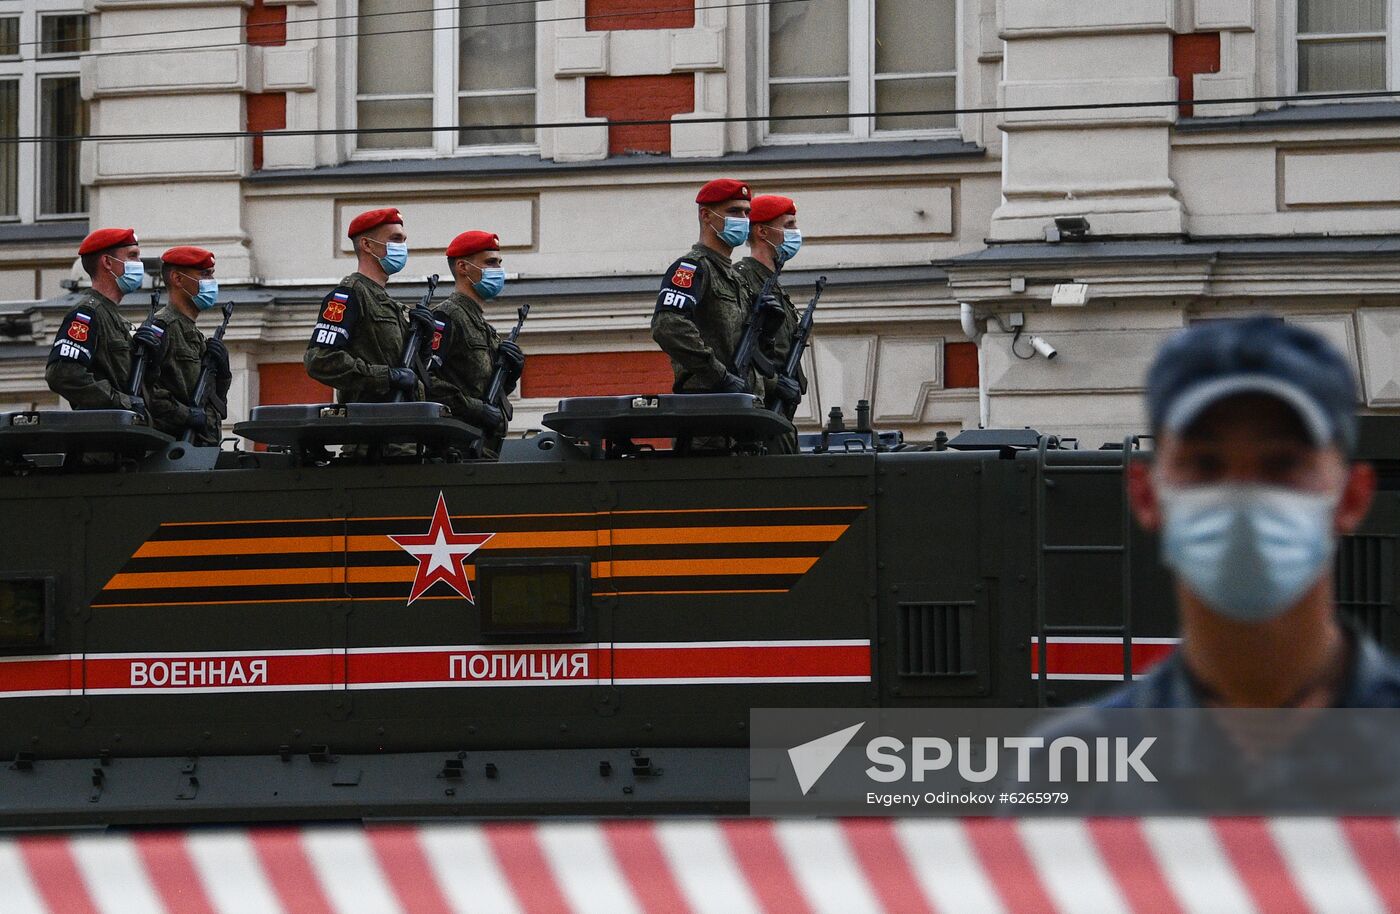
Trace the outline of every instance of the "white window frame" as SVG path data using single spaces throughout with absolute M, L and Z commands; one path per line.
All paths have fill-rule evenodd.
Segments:
M 1386 43 L 1386 90 L 1400 90 L 1400 0 L 1386 0 L 1386 22 L 1384 31 L 1369 33 L 1352 33 L 1334 36 L 1317 34 L 1308 36 L 1314 40 L 1357 39 L 1383 37 Z M 1284 62 L 1286 94 L 1299 94 L 1299 54 L 1298 9 L 1300 0 L 1283 0 L 1284 46 L 1282 57 Z M 1326 104 L 1386 101 L 1382 97 L 1368 99 L 1316 100 L 1299 101 L 1294 104 Z
M 0 0 L 0 18 L 19 17 L 19 57 L 0 57 L 0 81 L 19 81 L 18 132 L 21 137 L 38 136 L 40 127 L 39 88 L 41 80 L 51 77 L 79 77 L 80 57 L 78 53 L 40 57 L 40 18 L 55 15 L 89 15 L 78 0 Z M 41 192 L 40 181 L 42 143 L 19 143 L 18 147 L 17 194 L 16 215 L 0 214 L 0 223 L 7 224 L 73 220 L 85 217 L 88 213 L 39 214 Z
M 460 62 L 457 22 L 460 6 L 455 2 L 450 5 L 434 5 L 432 38 L 433 56 L 432 109 L 434 125 L 457 124 L 459 97 L 533 94 L 536 100 L 533 119 L 538 123 L 542 73 L 539 51 L 543 38 L 538 20 L 536 24 L 536 87 L 532 90 L 459 90 Z M 429 147 L 412 148 L 360 149 L 357 134 L 351 134 L 350 157 L 357 160 L 388 160 L 475 156 L 539 154 L 538 129 L 535 143 L 472 145 L 459 144 L 459 131 L 437 131 L 432 134 Z M 358 127 L 358 103 L 363 100 L 424 99 L 425 93 L 399 94 L 359 93 L 358 62 L 359 1 L 355 0 L 353 22 L 357 37 L 347 56 L 348 84 L 354 87 L 347 117 L 352 128 Z
M 760 82 L 757 104 L 760 117 L 760 142 L 766 145 L 809 145 L 817 143 L 841 143 L 960 137 L 964 128 L 962 115 L 955 115 L 955 126 L 946 128 L 887 130 L 875 129 L 874 118 L 849 118 L 847 133 L 771 133 L 770 128 L 770 85 L 773 80 L 769 73 L 770 11 L 766 5 L 759 8 L 757 29 Z M 848 112 L 874 111 L 876 84 L 881 77 L 874 73 L 875 49 L 875 0 L 848 0 Z M 964 0 L 957 0 L 954 5 L 955 70 L 942 72 L 885 74 L 884 79 L 954 78 L 954 103 L 961 107 L 963 59 L 962 24 L 964 20 Z M 822 82 L 822 78 L 796 77 L 777 80 L 780 84 L 784 82 L 808 84 Z M 842 82 L 839 76 L 824 81 Z

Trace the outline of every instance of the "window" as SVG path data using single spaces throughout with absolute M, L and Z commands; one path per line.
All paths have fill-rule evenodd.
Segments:
M 39 136 L 83 136 L 88 130 L 88 112 L 79 89 L 79 55 L 88 49 L 88 16 L 72 9 L 76 0 L 0 1 L 0 139 Z M 80 182 L 80 141 L 71 140 L 58 143 L 0 143 L 0 221 L 30 222 L 50 218 L 70 218 L 83 215 L 87 209 L 86 190 Z
M 766 109 L 769 116 L 834 114 L 874 111 L 876 117 L 836 117 L 767 121 L 768 140 L 775 143 L 921 135 L 956 130 L 954 115 L 898 116 L 890 112 L 955 108 L 957 95 L 957 0 L 813 0 L 767 7 Z
M 1303 93 L 1379 90 L 1400 86 L 1400 57 L 1394 36 L 1397 21 L 1400 17 L 1400 0 L 1297 0 L 1295 26 L 1296 48 L 1296 90 Z
M 502 4 L 497 0 L 459 0 L 457 5 L 403 12 L 401 0 L 359 0 L 356 121 L 360 128 L 458 125 L 459 131 L 358 134 L 357 145 L 361 153 L 372 155 L 482 153 L 529 150 L 536 141 L 534 129 L 511 126 L 536 120 L 535 4 Z

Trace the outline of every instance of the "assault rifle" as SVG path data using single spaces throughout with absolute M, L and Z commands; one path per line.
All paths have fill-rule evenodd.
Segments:
M 214 367 L 206 361 L 201 368 L 193 394 L 191 405 L 208 411 L 208 402 L 212 397 L 216 380 Z M 213 336 L 214 340 L 222 341 L 224 337 L 234 309 L 234 302 L 228 302 L 222 306 L 223 320 Z M 189 443 L 193 441 L 195 430 L 188 427 L 182 435 L 182 442 Z
M 140 398 L 146 367 L 152 353 L 145 347 L 140 346 L 136 354 L 132 365 L 128 395 Z M 142 326 L 153 325 L 159 306 L 159 272 L 152 273 L 152 286 L 148 316 Z
M 419 354 L 423 341 L 419 328 L 414 326 L 406 339 L 400 366 L 414 372 L 426 388 L 428 380 L 420 363 Z M 432 301 L 439 278 L 437 274 L 426 277 L 427 289 L 424 296 L 420 299 L 419 307 L 428 307 Z M 396 389 L 391 402 L 404 402 L 407 398 L 407 393 Z
M 783 367 L 781 376 L 797 381 L 799 368 L 806 349 L 809 344 L 814 320 L 814 313 L 828 278 L 823 275 L 816 280 L 814 293 L 804 311 L 794 332 L 790 351 Z M 768 398 L 767 407 L 791 420 L 795 414 L 798 402 L 784 401 L 775 394 Z
M 753 368 L 757 368 L 762 377 L 771 378 L 775 376 L 776 370 L 771 360 L 761 350 L 761 339 L 766 321 L 764 301 L 769 297 L 782 269 L 782 261 L 778 260 L 772 275 L 767 279 L 751 303 L 748 315 L 739 344 L 735 351 L 734 364 L 735 374 L 746 384 Z
M 484 401 L 486 405 L 496 407 L 507 421 L 511 418 L 511 409 L 506 397 L 507 369 L 503 358 L 497 353 L 492 375 L 490 379 Z M 510 342 L 516 342 L 530 310 L 530 304 L 522 304 L 517 311 L 517 321 L 507 337 Z M 483 437 L 475 444 L 475 457 L 480 458 L 486 455 L 486 439 L 494 435 L 494 430 L 483 429 Z
M 498 353 L 484 402 L 488 405 L 494 405 L 505 413 L 506 407 L 505 403 L 506 367 L 503 360 Z M 507 337 L 508 341 L 514 343 L 517 339 L 530 310 L 530 304 L 522 304 L 517 312 L 517 322 Z

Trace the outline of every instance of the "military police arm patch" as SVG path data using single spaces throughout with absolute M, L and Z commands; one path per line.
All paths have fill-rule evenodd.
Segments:
M 92 310 L 79 306 L 68 313 L 61 324 L 48 358 L 49 363 L 60 361 L 74 361 L 85 366 L 92 364 L 93 348 L 97 342 L 98 329 L 94 323 Z
M 332 349 L 340 349 L 347 345 L 358 316 L 358 309 L 352 289 L 348 287 L 337 287 L 323 299 L 310 342 L 311 346 Z
M 657 313 L 677 313 L 692 318 L 702 292 L 702 286 L 705 279 L 702 266 L 696 260 L 683 259 L 677 261 L 669 268 L 658 295 L 655 309 Z

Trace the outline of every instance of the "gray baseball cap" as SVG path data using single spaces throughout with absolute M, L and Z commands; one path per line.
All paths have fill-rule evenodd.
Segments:
M 1319 446 L 1335 444 L 1350 453 L 1356 442 L 1355 406 L 1357 395 L 1350 364 L 1325 338 L 1312 331 L 1267 315 L 1240 319 L 1199 322 L 1171 338 L 1158 353 L 1147 375 L 1147 407 L 1153 429 L 1177 433 L 1184 431 L 1212 405 L 1235 395 L 1251 393 L 1273 396 L 1289 405 L 1298 415 L 1313 442 Z

